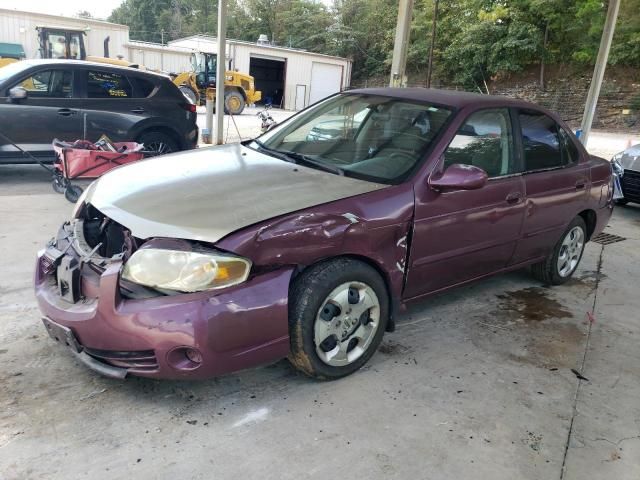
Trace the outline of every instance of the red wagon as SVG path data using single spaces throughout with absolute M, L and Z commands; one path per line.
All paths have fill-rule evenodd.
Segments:
M 64 193 L 68 200 L 75 202 L 82 192 L 82 188 L 76 185 L 72 185 L 71 180 L 78 179 L 97 178 L 113 168 L 140 160 L 144 158 L 143 145 L 133 142 L 108 143 L 108 144 L 97 142 L 96 144 L 80 140 L 73 143 L 68 143 L 54 140 L 53 145 L 56 156 L 54 164 L 54 176 L 52 184 L 55 191 L 59 193 Z

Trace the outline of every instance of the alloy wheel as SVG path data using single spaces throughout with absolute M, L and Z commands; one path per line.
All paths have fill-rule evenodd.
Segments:
M 160 141 L 155 141 L 157 142 L 152 142 L 148 144 L 145 144 L 145 150 L 153 153 L 154 156 L 167 154 L 172 153 L 172 149 L 167 143 Z
M 567 277 L 573 273 L 581 257 L 584 246 L 584 240 L 585 236 L 582 228 L 576 226 L 569 231 L 563 240 L 561 246 L 558 256 L 557 264 L 558 274 L 562 277 Z

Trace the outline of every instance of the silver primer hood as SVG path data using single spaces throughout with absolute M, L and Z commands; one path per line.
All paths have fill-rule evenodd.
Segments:
M 85 202 L 90 203 L 105 215 L 129 229 L 138 238 L 162 237 L 198 240 L 214 243 L 232 232 L 255 223 L 298 210 L 384 188 L 386 185 L 349 178 L 289 163 L 258 152 L 238 144 L 219 146 L 144 160 L 109 172 L 91 185 L 84 198 Z

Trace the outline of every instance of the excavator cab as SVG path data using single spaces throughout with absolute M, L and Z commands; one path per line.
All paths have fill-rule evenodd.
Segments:
M 216 79 L 217 55 L 213 54 L 200 52 L 192 54 L 192 62 L 193 70 L 196 75 L 196 83 L 199 90 L 216 87 Z
M 63 28 L 49 27 L 36 27 L 38 34 L 39 47 L 40 57 L 50 59 L 65 59 L 86 60 L 87 56 L 85 47 L 84 38 L 85 32 L 81 30 L 72 30 Z

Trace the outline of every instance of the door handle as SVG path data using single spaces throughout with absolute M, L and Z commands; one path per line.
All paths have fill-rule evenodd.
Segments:
M 132 109 L 131 112 L 136 114 L 140 114 L 145 112 L 145 110 L 143 108 L 139 107 L 138 108 Z
M 520 202 L 522 198 L 522 194 L 519 192 L 514 192 L 509 194 L 506 198 L 506 202 L 509 204 L 516 204 Z
M 585 188 L 586 184 L 586 180 L 578 180 L 575 185 L 576 190 L 581 190 Z
M 62 108 L 57 111 L 58 115 L 64 116 L 68 116 L 77 114 L 77 111 L 66 108 Z

